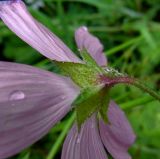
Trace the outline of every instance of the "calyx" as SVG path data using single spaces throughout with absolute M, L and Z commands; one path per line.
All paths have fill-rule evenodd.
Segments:
M 81 90 L 79 95 L 78 96 L 74 101 L 72 104 L 76 111 L 78 128 L 80 129 L 81 125 L 85 122 L 85 120 L 89 117 L 94 113 L 99 113 L 102 119 L 106 122 L 108 122 L 107 111 L 110 99 L 109 93 L 113 85 L 120 84 L 120 83 L 133 85 L 148 93 L 155 98 L 160 101 L 160 96 L 154 91 L 146 86 L 142 83 L 136 79 L 128 76 L 128 75 L 120 73 L 116 70 L 112 68 L 106 67 L 104 68 L 99 66 L 93 58 L 88 54 L 86 50 L 82 50 L 84 51 L 81 51 L 81 55 L 84 62 L 84 63 L 62 62 L 55 61 L 55 62 L 62 72 L 62 74 L 71 78 L 74 82 L 74 83 L 78 85 Z

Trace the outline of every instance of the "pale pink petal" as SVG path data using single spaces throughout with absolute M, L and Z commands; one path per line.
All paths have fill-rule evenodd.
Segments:
M 77 127 L 75 123 L 74 125 L 70 131 L 65 141 L 63 146 L 62 155 L 61 159 L 107 159 L 107 156 L 100 138 L 99 133 L 97 126 L 97 123 L 95 115 L 94 115 L 86 121 L 82 127 L 80 132 L 78 133 Z
M 81 50 L 86 49 L 90 54 L 96 61 L 100 66 L 106 66 L 107 64 L 107 60 L 103 52 L 103 47 L 98 38 L 97 38 L 89 33 L 87 28 L 85 27 L 80 27 L 80 28 L 76 30 L 75 35 L 76 42 L 79 49 Z
M 9 28 L 22 39 L 45 56 L 53 60 L 61 61 L 80 62 L 80 60 L 73 53 L 57 36 L 52 33 L 44 26 L 34 19 L 27 10 L 27 9 L 24 3 L 20 0 L 16 1 L 12 0 L 8 1 L 4 1 L 0 2 L 0 17 Z
M 50 128 L 62 118 L 64 117 L 67 112 L 71 109 L 71 104 L 76 97 L 79 93 L 79 89 L 72 83 L 70 79 L 45 71 L 30 66 L 5 62 L 0 62 L 0 159 L 3 159 L 15 154 L 32 144 L 38 140 L 48 132 Z
M 135 135 L 124 113 L 115 103 L 116 102 L 111 101 L 109 107 L 108 112 L 108 116 L 110 124 L 105 124 L 101 119 L 100 124 L 100 132 L 102 140 L 105 146 L 108 151 L 113 157 L 115 159 L 129 159 L 131 158 L 127 151 L 128 151 L 128 148 L 134 143 L 135 139 Z

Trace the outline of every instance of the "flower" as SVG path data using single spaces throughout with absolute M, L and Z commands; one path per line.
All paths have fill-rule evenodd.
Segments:
M 0 62 L 0 142 L 0 159 L 3 159 L 14 155 L 43 137 L 50 129 L 52 127 L 68 113 L 73 102 L 79 94 L 81 90 L 69 77 L 62 76 L 46 71 L 26 65 L 6 62 Z M 114 101 L 110 101 L 107 113 L 109 123 L 107 124 L 100 118 L 97 117 L 97 112 L 95 112 L 83 123 L 79 132 L 76 122 L 72 127 L 64 143 L 62 153 L 62 159 L 107 159 L 107 154 L 105 148 L 112 155 L 114 159 L 130 159 L 130 156 L 127 151 L 129 147 L 133 144 L 135 137 L 134 133 L 123 111 L 118 107 Z M 60 39 L 32 17 L 27 10 L 25 4 L 20 0 L 2 0 L 0 3 L 0 17 L 8 27 L 22 39 L 46 57 L 52 60 L 66 62 L 83 63 Z M 89 54 L 94 58 L 98 65 L 103 66 L 107 66 L 107 60 L 103 52 L 103 47 L 98 39 L 89 33 L 86 27 L 80 27 L 75 34 L 75 38 L 79 49 L 81 50 L 86 49 Z

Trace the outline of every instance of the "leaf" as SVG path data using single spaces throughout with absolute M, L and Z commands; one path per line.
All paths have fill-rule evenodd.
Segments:
M 30 153 L 25 151 L 24 152 L 23 151 L 19 157 L 19 159 L 29 159 L 30 157 Z
M 41 55 L 37 53 L 36 52 L 35 50 L 27 45 L 23 42 L 17 38 L 11 36 L 10 39 L 8 39 L 7 47 L 5 47 L 4 52 L 4 56 L 9 59 L 14 60 L 16 62 L 32 63 L 39 59 L 40 59 Z

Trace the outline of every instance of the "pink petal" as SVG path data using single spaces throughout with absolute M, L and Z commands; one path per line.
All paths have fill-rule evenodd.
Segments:
M 79 90 L 68 78 L 62 77 L 51 73 L 47 71 L 40 70 L 40 69 L 25 65 L 4 62 L 0 62 L 0 158 L 6 158 L 19 152 L 25 148 L 32 144 L 38 140 L 47 133 L 52 126 L 65 116 L 65 115 L 70 109 L 71 104 L 78 94 Z
M 80 133 L 78 133 L 76 124 L 73 126 L 68 135 L 65 141 L 63 146 L 62 155 L 61 159 L 107 159 L 107 156 L 100 138 L 97 126 L 96 118 L 94 114 L 92 117 L 85 122 L 81 129 Z
M 76 42 L 79 49 L 81 50 L 86 49 L 90 54 L 96 61 L 100 66 L 106 66 L 107 64 L 107 60 L 103 52 L 103 47 L 98 38 L 97 38 L 89 33 L 87 28 L 85 27 L 80 27 L 80 28 L 76 30 L 75 35 Z
M 108 151 L 113 157 L 115 159 L 129 159 L 131 158 L 127 151 L 130 146 L 134 143 L 135 139 L 135 135 L 124 113 L 113 101 L 111 101 L 108 111 L 108 116 L 110 123 L 111 124 L 105 124 L 101 119 L 100 124 L 100 134 L 103 142 L 105 146 Z
M 0 16 L 6 25 L 22 39 L 45 56 L 53 60 L 61 61 L 80 62 L 80 60 L 73 53 L 57 36 L 52 33 L 44 26 L 34 19 L 27 10 L 27 9 L 24 3 L 20 0 L 14 1 L 15 0 L 11 0 L 6 2 L 4 1 L 0 2 Z

